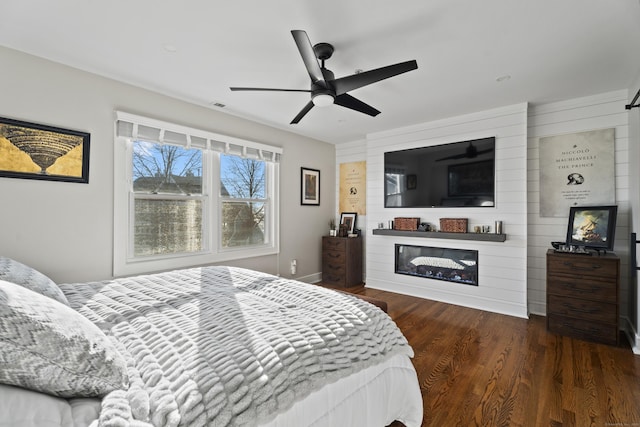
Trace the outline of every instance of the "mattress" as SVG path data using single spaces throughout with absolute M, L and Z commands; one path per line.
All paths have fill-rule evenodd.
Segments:
M 312 393 L 303 400 L 296 403 L 289 409 L 261 427 L 333 427 L 337 426 L 366 427 L 386 426 L 395 420 L 401 421 L 408 427 L 420 427 L 422 420 L 422 402 L 416 373 L 409 358 L 403 355 L 398 355 L 380 364 L 353 374 Z M 83 398 L 79 399 L 64 399 L 0 383 L 0 427 L 85 427 L 96 426 L 101 403 L 100 399 Z

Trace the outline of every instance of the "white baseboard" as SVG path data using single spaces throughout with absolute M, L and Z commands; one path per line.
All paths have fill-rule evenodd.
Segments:
M 622 324 L 622 328 L 631 346 L 633 353 L 640 356 L 640 333 L 634 329 L 633 325 L 628 317 L 621 318 Z
M 317 283 L 321 281 L 322 279 L 322 273 L 320 272 L 318 273 L 314 273 L 306 276 L 296 277 L 292 279 L 307 283 Z

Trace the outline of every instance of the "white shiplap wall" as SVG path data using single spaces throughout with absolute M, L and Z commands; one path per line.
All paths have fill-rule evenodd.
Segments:
M 515 105 L 437 121 L 367 136 L 366 147 L 367 175 L 366 266 L 366 286 L 514 316 L 527 317 L 527 288 L 526 284 L 527 266 L 527 170 L 527 103 Z M 496 206 L 491 208 L 384 208 L 383 196 L 384 152 L 489 137 L 496 136 Z M 394 243 L 479 250 L 479 287 L 395 274 L 394 269 Z M 437 224 L 442 217 L 467 217 L 470 229 L 475 225 L 493 225 L 495 220 L 502 220 L 507 238 L 506 242 L 486 242 L 372 235 L 372 231 L 379 222 L 386 223 L 395 217 L 420 217 L 422 221 Z M 338 162 L 342 164 L 343 158 L 338 157 Z
M 527 275 L 529 312 L 537 314 L 546 314 L 546 253 L 552 241 L 563 241 L 566 236 L 568 217 L 558 218 L 540 217 L 539 201 L 540 197 L 539 184 L 539 139 L 542 137 L 609 128 L 615 128 L 615 183 L 618 212 L 615 240 L 615 252 L 621 259 L 621 297 L 620 314 L 624 321 L 627 317 L 628 273 L 629 232 L 630 219 L 629 214 L 629 185 L 628 114 L 624 107 L 628 100 L 628 91 L 622 90 L 593 96 L 529 107 L 528 120 L 527 178 L 528 198 L 528 271 Z

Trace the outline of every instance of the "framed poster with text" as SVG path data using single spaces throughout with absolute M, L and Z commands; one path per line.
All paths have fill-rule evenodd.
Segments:
M 339 200 L 339 212 L 354 212 L 360 215 L 366 215 L 366 161 L 346 163 L 340 164 Z
M 539 138 L 540 217 L 566 217 L 573 206 L 597 205 L 606 205 L 615 204 L 615 141 L 614 128 Z

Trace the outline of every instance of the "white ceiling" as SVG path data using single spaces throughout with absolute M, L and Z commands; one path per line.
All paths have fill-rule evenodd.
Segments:
M 222 111 L 335 144 L 359 139 L 370 133 L 521 102 L 542 103 L 629 88 L 640 71 L 640 2 L 636 0 L 375 0 L 247 0 L 226 1 L 204 0 L 1 0 L 0 5 L 0 45 L 11 48 L 219 110 L 213 103 L 226 104 Z M 262 92 L 231 92 L 228 86 L 242 86 L 309 89 L 309 77 L 291 35 L 290 29 L 305 29 L 312 43 L 327 42 L 334 45 L 335 52 L 325 65 L 339 77 L 415 58 L 420 68 L 349 93 L 383 112 L 375 118 L 337 106 L 312 109 L 297 126 L 288 124 L 309 99 L 308 93 Z M 505 81 L 496 81 L 500 76 L 511 76 Z

